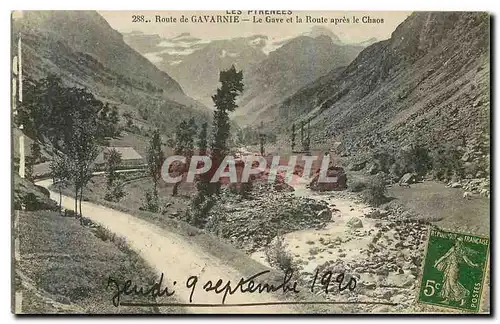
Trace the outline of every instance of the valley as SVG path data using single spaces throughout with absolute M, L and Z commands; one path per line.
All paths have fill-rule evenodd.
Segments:
M 13 121 L 14 227 L 16 282 L 16 312 L 113 313 L 241 313 L 330 314 L 467 312 L 457 300 L 451 301 L 456 308 L 419 303 L 422 275 L 431 228 L 480 236 L 488 243 L 491 230 L 490 68 L 489 15 L 477 12 L 416 12 L 409 15 L 382 41 L 367 34 L 366 41 L 355 42 L 337 35 L 321 18 L 305 15 L 315 27 L 279 38 L 246 32 L 235 38 L 199 38 L 181 28 L 176 36 L 153 35 L 142 31 L 115 31 L 103 15 L 92 11 L 67 12 L 32 11 L 13 21 L 13 33 L 22 39 L 11 46 L 14 54 L 22 53 L 23 79 L 22 101 L 13 92 L 17 109 Z M 118 287 L 131 277 L 136 285 L 146 287 L 159 278 L 176 292 L 171 301 L 164 296 L 143 296 L 147 307 L 135 307 L 122 295 L 125 306 L 116 305 L 106 284 L 109 271 Z M 298 284 L 300 292 L 247 293 L 241 286 L 256 275 L 260 285 Z M 214 164 L 188 181 L 190 162 L 196 154 L 208 158 Z M 220 19 L 238 26 L 237 15 L 190 15 L 199 24 L 217 24 Z M 253 15 L 255 24 L 282 25 L 293 16 Z M 489 266 L 484 273 L 484 291 L 478 312 L 489 313 Z M 243 182 L 241 170 L 260 168 L 253 158 L 268 164 Z M 374 14 L 362 16 L 362 24 L 383 24 L 385 20 Z M 304 174 L 307 157 L 318 156 L 309 174 Z M 186 281 L 187 277 L 199 280 L 197 292 Z M 282 170 L 272 170 L 270 161 L 277 157 Z M 224 284 L 238 290 L 222 297 Z M 296 157 L 300 162 L 287 170 L 283 167 Z M 170 165 L 164 161 L 175 155 L 183 157 Z M 179 183 L 167 183 L 166 176 L 179 178 Z M 170 23 L 172 17 L 160 15 L 155 18 Z M 323 170 L 332 183 L 322 183 Z M 337 18 L 332 26 L 343 25 L 343 18 Z M 13 72 L 14 83 L 22 78 Z

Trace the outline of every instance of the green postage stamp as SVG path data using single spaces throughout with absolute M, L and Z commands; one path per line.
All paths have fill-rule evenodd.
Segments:
M 430 232 L 419 295 L 419 302 L 473 312 L 478 312 L 480 308 L 481 298 L 483 291 L 483 284 L 486 276 L 489 256 L 489 238 L 465 234 L 442 231 L 433 227 Z

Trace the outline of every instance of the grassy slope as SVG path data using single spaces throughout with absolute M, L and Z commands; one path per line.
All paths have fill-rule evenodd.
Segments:
M 388 196 L 392 198 L 406 208 L 418 215 L 423 219 L 434 222 L 438 226 L 453 231 L 489 236 L 491 219 L 490 216 L 490 199 L 476 195 L 470 200 L 463 199 L 463 189 L 459 189 L 447 187 L 444 183 L 432 181 L 427 181 L 420 183 L 412 184 L 410 188 L 399 187 L 398 184 L 388 188 Z M 372 177 L 363 172 L 353 171 L 348 171 L 348 178 L 350 183 L 357 182 L 366 182 Z
M 106 236 L 100 238 L 95 235 L 95 229 L 84 227 L 74 218 L 62 217 L 57 212 L 42 211 L 20 212 L 19 229 L 20 249 L 21 259 L 15 270 L 23 280 L 23 313 L 50 313 L 54 312 L 83 313 L 155 313 L 159 310 L 152 308 L 142 308 L 114 307 L 111 302 L 113 290 L 106 290 L 108 276 L 123 279 L 130 279 L 134 282 L 146 285 L 152 284 L 157 279 L 156 275 L 142 259 L 119 240 L 103 240 Z M 167 312 L 182 311 L 182 309 L 162 310 Z
M 406 188 L 394 187 L 389 190 L 389 195 L 396 198 L 407 207 L 419 214 L 426 219 L 437 220 L 436 225 L 444 229 L 460 232 L 489 236 L 490 230 L 490 199 L 484 197 L 474 196 L 471 200 L 462 199 L 463 190 L 446 187 L 444 184 L 430 181 L 411 185 L 411 188 Z

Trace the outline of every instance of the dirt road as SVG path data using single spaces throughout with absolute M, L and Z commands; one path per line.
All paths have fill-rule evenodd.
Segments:
M 125 213 L 88 202 L 82 202 L 82 208 L 85 216 L 107 228 L 118 235 L 125 238 L 131 248 L 139 253 L 159 274 L 164 273 L 164 283 L 162 287 L 175 288 L 175 297 L 184 303 L 188 303 L 192 289 L 186 288 L 186 280 L 191 276 L 198 276 L 198 281 L 193 294 L 193 303 L 200 303 L 221 304 L 223 294 L 216 294 L 212 291 L 207 293 L 202 287 L 208 280 L 212 280 L 214 284 L 221 278 L 225 284 L 230 279 L 234 288 L 243 275 L 236 270 L 226 265 L 223 260 L 216 259 L 188 241 L 173 233 L 164 230 L 145 221 Z M 274 306 L 218 307 L 188 307 L 189 311 L 197 313 L 298 313 L 299 309 L 286 305 L 272 305 Z M 225 304 L 276 302 L 279 300 L 267 293 L 245 293 L 237 292 L 233 295 L 228 295 Z M 63 208 L 72 210 L 74 206 L 74 199 L 63 195 L 62 204 Z M 43 180 L 36 183 L 47 188 L 52 184 L 52 180 Z M 59 197 L 58 193 L 50 191 L 51 198 L 58 201 Z M 162 298 L 157 302 L 169 302 L 168 298 Z M 126 301 L 126 295 L 121 301 Z

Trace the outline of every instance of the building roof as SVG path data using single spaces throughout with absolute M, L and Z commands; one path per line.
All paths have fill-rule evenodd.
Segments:
M 130 147 L 107 147 L 103 149 L 103 150 L 98 156 L 96 160 L 97 163 L 104 163 L 105 159 L 104 155 L 109 153 L 113 149 L 120 153 L 122 161 L 137 160 L 142 160 L 143 158 L 134 148 Z

